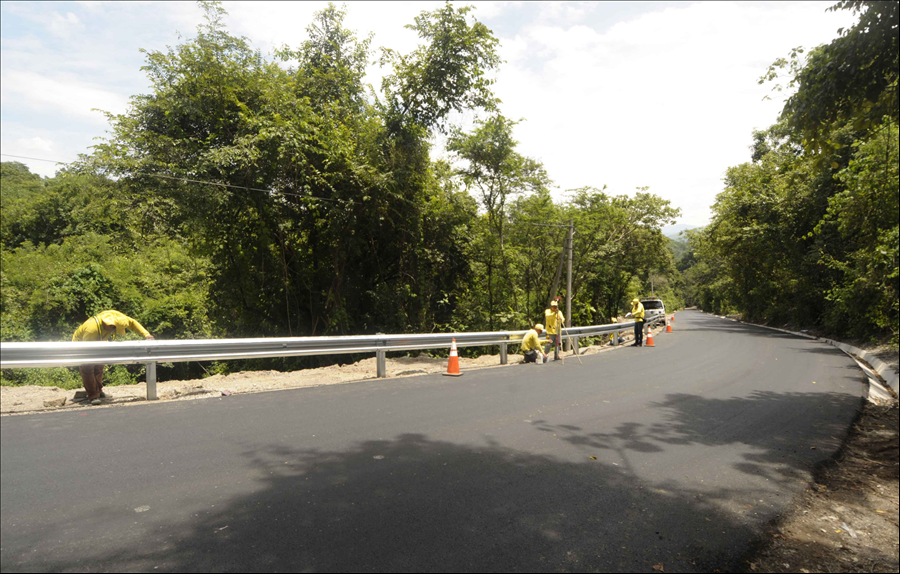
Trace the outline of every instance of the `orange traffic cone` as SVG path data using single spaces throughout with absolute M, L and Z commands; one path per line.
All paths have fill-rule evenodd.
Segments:
M 652 329 L 648 329 L 646 342 L 643 346 L 649 347 L 653 347 L 655 346 L 652 335 Z
M 675 313 L 674 311 L 671 319 L 672 322 L 674 322 L 675 318 Z
M 443 375 L 450 376 L 462 376 L 462 373 L 460 372 L 458 354 L 455 339 L 456 338 L 452 339 L 452 344 L 448 363 L 448 367 L 447 372 Z
M 671 324 L 671 322 L 667 321 L 667 323 L 666 332 L 669 333 L 673 332 Z

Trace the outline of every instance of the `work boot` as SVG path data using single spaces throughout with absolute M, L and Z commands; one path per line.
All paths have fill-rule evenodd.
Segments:
M 101 404 L 101 400 L 99 397 L 91 400 L 90 399 L 90 404 L 93 405 L 99 405 Z

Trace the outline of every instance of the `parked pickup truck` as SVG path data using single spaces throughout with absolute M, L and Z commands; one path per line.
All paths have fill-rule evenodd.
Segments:
M 656 297 L 646 298 L 640 300 L 645 310 L 645 321 L 658 316 L 666 314 L 665 306 L 662 300 Z

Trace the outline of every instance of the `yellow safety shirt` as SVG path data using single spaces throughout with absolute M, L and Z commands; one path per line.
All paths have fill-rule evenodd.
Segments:
M 113 333 L 104 333 L 101 324 L 114 324 L 116 327 L 116 334 L 123 337 L 126 329 L 139 333 L 143 338 L 151 335 L 140 323 L 124 314 L 113 310 L 108 310 L 97 314 L 86 321 L 77 329 L 73 336 L 72 340 L 76 342 L 81 341 L 93 341 L 108 340 Z
M 540 344 L 537 332 L 536 330 L 532 329 L 525 336 L 522 343 L 521 348 L 523 352 L 536 350 L 540 348 Z
M 633 317 L 636 319 L 644 320 L 645 311 L 643 305 L 639 302 L 634 304 L 631 312 Z
M 555 312 L 551 309 L 545 309 L 545 322 L 546 332 L 550 335 L 554 335 L 558 334 L 557 321 L 557 313 L 560 322 L 563 326 L 565 323 L 565 316 L 560 312 Z

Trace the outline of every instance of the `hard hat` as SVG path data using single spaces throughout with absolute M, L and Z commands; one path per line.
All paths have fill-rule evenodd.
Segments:
M 633 303 L 638 303 L 641 301 L 637 298 L 634 298 L 632 302 Z
M 537 330 L 544 330 L 544 326 L 541 324 L 539 323 L 534 325 L 534 329 Z
M 551 306 L 558 306 L 558 301 L 554 299 L 554 300 L 551 301 Z

